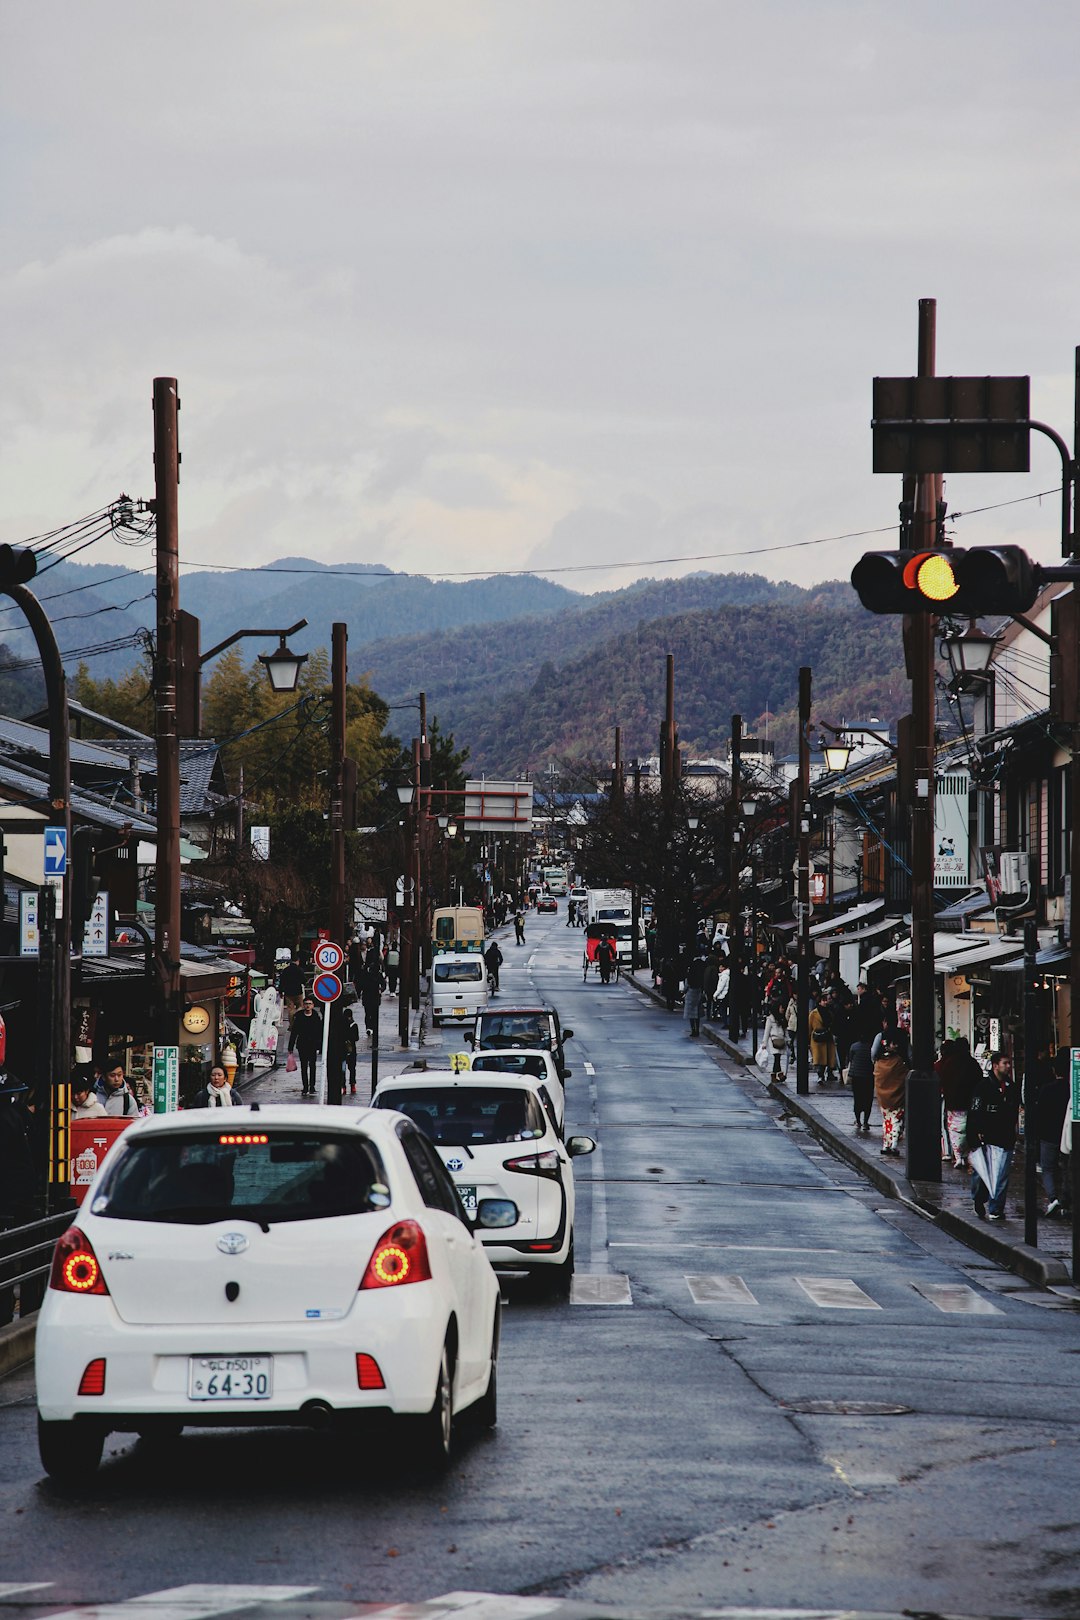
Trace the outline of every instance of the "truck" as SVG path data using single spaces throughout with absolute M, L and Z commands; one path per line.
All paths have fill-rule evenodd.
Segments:
M 633 920 L 632 896 L 630 889 L 603 889 L 590 887 L 588 891 L 587 925 L 600 924 L 609 928 L 616 941 L 619 965 L 627 965 L 632 962 Z M 645 964 L 647 957 L 644 923 L 638 918 L 638 955 L 640 964 Z
M 560 866 L 544 866 L 543 871 L 543 880 L 547 885 L 549 893 L 555 897 L 565 897 L 568 890 L 568 875 L 566 869 Z

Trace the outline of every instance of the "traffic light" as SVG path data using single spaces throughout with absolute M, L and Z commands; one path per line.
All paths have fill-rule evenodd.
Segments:
M 31 550 L 24 548 L 14 548 L 8 544 L 0 544 L 0 589 L 15 584 L 25 584 L 35 577 L 37 569 L 36 554 Z
M 94 830 L 88 827 L 80 827 L 73 830 L 72 841 L 70 890 L 70 907 L 73 939 L 80 943 L 84 928 L 92 913 L 98 889 L 98 880 L 94 870 Z
M 851 581 L 864 607 L 878 614 L 905 614 L 926 611 L 970 617 L 1024 613 L 1034 604 L 1040 588 L 1040 569 L 1021 547 L 1003 546 L 971 549 L 907 550 L 865 553 L 852 570 Z

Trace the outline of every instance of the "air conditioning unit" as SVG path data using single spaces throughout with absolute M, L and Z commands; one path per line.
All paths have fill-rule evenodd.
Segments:
M 1002 894 L 1015 895 L 1023 893 L 1028 885 L 1029 856 L 1025 851 L 1007 851 L 1000 854 L 999 861 L 999 871 Z

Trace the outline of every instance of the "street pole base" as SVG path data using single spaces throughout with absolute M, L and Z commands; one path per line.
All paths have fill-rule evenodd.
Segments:
M 906 1170 L 908 1179 L 940 1183 L 942 1177 L 941 1162 L 941 1092 L 937 1077 L 932 1073 L 912 1069 L 907 1075 L 905 1122 Z

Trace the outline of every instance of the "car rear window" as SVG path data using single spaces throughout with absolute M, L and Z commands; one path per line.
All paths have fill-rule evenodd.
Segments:
M 482 1013 L 478 1029 L 478 1043 L 480 1047 L 496 1048 L 506 1046 L 534 1047 L 549 1051 L 552 1045 L 550 1016 L 546 1013 L 539 1011 L 535 1013 Z
M 119 1219 L 202 1224 L 233 1216 L 271 1224 L 358 1214 L 385 1207 L 391 1202 L 386 1175 L 378 1150 L 368 1139 L 323 1132 L 220 1128 L 141 1138 L 131 1141 L 110 1168 L 93 1202 L 92 1213 Z
M 434 978 L 437 983 L 482 982 L 485 971 L 484 963 L 478 958 L 442 963 L 436 963 L 434 969 Z
M 472 1058 L 470 1066 L 473 1071 L 501 1072 L 525 1075 L 546 1081 L 548 1074 L 547 1060 L 536 1053 L 522 1052 L 520 1053 L 501 1053 L 496 1055 L 480 1054 Z
M 538 1139 L 546 1134 L 546 1121 L 538 1098 L 531 1092 L 484 1086 L 445 1087 L 388 1089 L 380 1094 L 376 1106 L 396 1110 L 408 1116 L 435 1145 L 472 1146 Z

